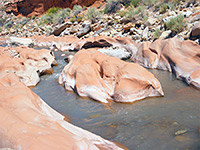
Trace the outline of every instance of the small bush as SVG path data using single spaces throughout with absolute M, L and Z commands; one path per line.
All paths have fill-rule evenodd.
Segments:
M 174 33 L 178 33 L 184 30 L 185 26 L 184 17 L 183 15 L 179 15 L 176 17 L 172 18 L 167 22 L 166 23 L 166 28 L 170 30 Z
M 76 13 L 78 16 L 79 12 L 81 12 L 83 8 L 81 7 L 83 6 L 78 5 L 74 5 L 73 10 L 72 8 L 72 13 Z
M 168 5 L 167 4 L 163 4 L 160 11 L 160 14 L 164 14 L 167 10 L 168 9 Z
M 132 0 L 131 3 L 134 7 L 137 7 L 138 5 L 141 1 L 142 0 Z
M 79 22 L 83 20 L 84 16 L 80 14 L 76 15 L 73 15 L 70 19 L 71 22 L 75 22 L 75 21 Z
M 93 22 L 95 22 L 98 16 L 99 17 L 100 16 L 100 12 L 94 7 L 90 8 L 89 7 L 85 15 L 85 18 L 91 20 Z
M 136 8 L 134 12 L 134 14 L 138 14 L 142 12 L 144 10 L 144 6 L 140 6 Z
M 49 16 L 56 13 L 60 10 L 62 9 L 58 7 L 54 7 L 50 8 L 47 12 L 46 15 Z
M 121 0 L 112 0 L 108 1 L 108 3 L 106 4 L 106 8 L 104 9 L 104 13 L 111 14 L 111 13 L 115 13 L 121 8 L 120 1 Z
M 158 27 L 153 34 L 153 37 L 157 39 L 161 36 L 162 32 Z

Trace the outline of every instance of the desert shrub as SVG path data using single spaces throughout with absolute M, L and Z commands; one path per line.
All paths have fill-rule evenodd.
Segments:
M 84 9 L 82 6 L 78 5 L 74 5 L 73 9 L 72 10 L 72 14 L 77 15 Z
M 160 10 L 160 13 L 163 14 L 167 11 L 168 7 L 168 5 L 167 4 L 163 4 Z
M 142 6 L 138 6 L 136 9 L 135 7 L 134 14 L 138 14 L 143 11 L 145 7 L 141 5 Z
M 54 24 L 63 23 L 66 17 L 70 16 L 71 14 L 71 9 L 67 8 L 68 9 L 56 9 L 52 8 L 52 9 L 50 8 L 46 14 L 42 16 L 39 20 L 39 24 L 38 22 L 39 25 L 48 24 Z
M 106 3 L 106 8 L 104 9 L 104 13 L 111 14 L 111 13 L 115 13 L 121 8 L 120 1 L 121 0 L 109 0 L 107 4 Z
M 161 31 L 158 27 L 153 34 L 153 37 L 157 39 L 161 36 L 162 32 L 162 29 Z
M 131 6 L 132 5 L 135 7 L 137 7 L 141 1 L 142 0 L 132 0 L 131 2 Z
M 79 22 L 83 20 L 84 16 L 81 14 L 77 14 L 79 15 L 72 15 L 70 19 L 71 22 L 75 22 L 75 21 Z
M 48 10 L 46 13 L 47 16 L 49 16 L 56 13 L 60 10 L 62 9 L 58 7 L 53 7 L 49 9 Z
M 184 30 L 185 26 L 184 17 L 183 15 L 178 15 L 177 17 L 171 18 L 167 23 L 166 21 L 166 25 L 165 23 L 167 29 L 170 30 L 174 33 L 178 33 Z
M 4 26 L 5 28 L 6 29 L 11 28 L 13 25 L 13 21 L 10 21 L 6 22 Z
M 91 7 L 90 9 L 89 7 L 85 15 L 85 18 L 91 20 L 93 22 L 95 22 L 98 16 L 99 17 L 100 16 L 100 12 L 94 7 Z

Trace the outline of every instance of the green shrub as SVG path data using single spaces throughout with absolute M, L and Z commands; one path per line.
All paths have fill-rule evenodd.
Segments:
M 176 17 L 172 18 L 167 22 L 166 23 L 166 28 L 170 30 L 174 33 L 178 33 L 184 30 L 185 26 L 184 17 L 183 15 L 179 15 Z
M 137 7 L 134 11 L 134 14 L 138 14 L 144 10 L 144 6 L 140 5 L 142 6 Z
M 79 11 L 82 11 L 83 7 L 82 9 L 82 6 L 78 5 L 74 5 L 73 9 L 72 10 L 73 13 L 75 13 Z
M 91 7 L 90 9 L 89 7 L 85 15 L 85 18 L 90 20 L 94 22 L 96 21 L 97 17 L 101 16 L 100 15 L 100 13 L 95 7 Z
M 48 16 L 49 16 L 56 13 L 60 10 L 62 9 L 58 7 L 53 7 L 49 9 L 48 10 L 46 14 Z
M 153 37 L 157 39 L 161 36 L 162 32 L 158 27 L 153 34 Z
M 104 13 L 108 14 L 115 13 L 121 8 L 120 1 L 121 0 L 112 0 L 108 1 L 108 3 L 106 5 L 105 10 L 104 8 Z
M 81 14 L 77 14 L 79 15 L 73 15 L 70 19 L 71 22 L 75 22 L 75 21 L 79 22 L 83 20 L 84 16 Z
M 163 14 L 167 11 L 168 7 L 168 5 L 167 4 L 163 4 L 161 8 L 160 13 Z
M 142 0 L 132 0 L 131 3 L 134 7 L 137 7 L 138 5 L 141 1 Z

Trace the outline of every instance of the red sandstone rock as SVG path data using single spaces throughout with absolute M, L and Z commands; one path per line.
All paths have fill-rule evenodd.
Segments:
M 66 65 L 62 72 L 61 76 L 59 78 L 59 83 L 63 85 L 67 90 L 74 90 L 81 96 L 87 96 L 91 98 L 104 103 L 108 103 L 107 99 L 111 99 L 117 102 L 131 102 L 145 98 L 145 97 L 160 96 L 164 95 L 160 84 L 158 80 L 154 76 L 154 75 L 149 72 L 138 64 L 125 62 L 119 59 L 105 55 L 93 49 L 88 50 L 82 50 L 76 53 L 68 65 Z
M 29 48 L 19 47 L 15 48 L 11 48 L 5 47 L 7 48 L 0 47 L 0 72 L 8 72 L 6 73 L 12 72 L 16 73 L 17 76 L 19 76 L 21 81 L 23 82 L 28 86 L 35 86 L 39 81 L 39 75 L 42 73 L 52 73 L 52 65 L 56 65 L 55 57 L 51 51 L 43 49 L 44 50 L 36 50 Z
M 171 38 L 173 39 L 161 40 L 157 40 L 153 43 L 147 42 L 140 44 L 137 45 L 138 49 L 136 53 L 133 53 L 132 58 L 133 61 L 142 65 L 148 68 L 155 68 L 169 71 L 175 73 L 176 77 L 185 81 L 189 84 L 193 85 L 198 88 L 200 88 L 200 72 L 199 74 L 200 66 L 200 46 L 194 42 L 189 40 L 185 41 L 182 41 L 177 38 Z
M 49 8 L 54 7 L 66 8 L 68 7 L 73 8 L 74 4 L 75 5 L 89 6 L 93 4 L 96 0 L 60 0 L 14 0 L 12 1 L 6 5 L 7 9 L 6 12 L 10 13 L 12 12 L 16 15 L 21 15 L 30 17 L 32 16 L 36 16 L 42 14 L 48 10 Z
M 120 148 L 113 143 L 106 140 L 89 132 L 75 126 L 65 121 L 63 116 L 55 111 L 51 108 L 39 97 L 35 94 L 27 87 L 26 87 L 14 73 L 0 73 L 0 138 L 0 148 L 8 149 L 33 150 L 73 150 L 96 150 L 100 149 L 115 150 L 120 150 Z

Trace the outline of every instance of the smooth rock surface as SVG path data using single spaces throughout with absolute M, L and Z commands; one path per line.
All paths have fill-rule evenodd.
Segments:
M 185 81 L 189 84 L 193 85 L 198 88 L 200 87 L 200 75 L 199 71 L 200 67 L 200 47 L 198 44 L 191 40 L 183 41 L 177 38 L 173 38 L 171 39 L 161 40 L 159 39 L 152 43 L 148 42 L 144 42 L 143 44 L 139 44 L 137 45 L 138 49 L 137 53 L 133 54 L 131 59 L 135 62 L 140 64 L 148 68 L 155 68 L 169 71 L 174 73 L 178 79 L 181 79 Z
M 52 52 L 48 50 L 44 49 L 40 50 L 34 50 L 36 49 L 21 47 L 13 48 L 5 47 L 7 48 L 1 47 L 0 48 L 0 67 L 1 65 L 0 72 L 6 73 L 5 72 L 9 73 L 11 72 L 16 73 L 16 74 L 20 79 L 20 80 L 28 86 L 35 86 L 39 81 L 39 75 L 42 74 L 48 73 L 52 73 L 53 69 L 52 68 L 53 65 L 56 65 L 56 61 L 54 56 Z
M 76 53 L 75 55 L 71 60 L 68 65 L 66 65 L 61 74 L 58 81 L 60 85 L 61 84 L 68 90 L 73 90 L 81 96 L 85 97 L 89 97 L 93 99 L 104 103 L 108 103 L 108 100 L 111 99 L 117 102 L 132 102 L 148 97 L 159 96 L 163 96 L 164 94 L 161 87 L 160 82 L 155 78 L 153 74 L 149 72 L 144 68 L 137 64 L 133 63 L 124 62 L 119 59 L 105 55 L 101 53 L 94 49 L 89 49 L 87 50 L 82 50 Z
M 54 110 L 50 107 L 38 96 L 22 83 L 18 77 L 13 73 L 0 73 L 0 134 L 0 138 L 1 142 L 0 149 L 4 149 L 37 150 L 73 150 L 71 149 L 80 150 L 96 150 L 100 149 L 111 150 L 120 150 L 120 148 L 113 143 L 106 140 L 87 131 L 77 127 L 65 121 L 63 116 Z

